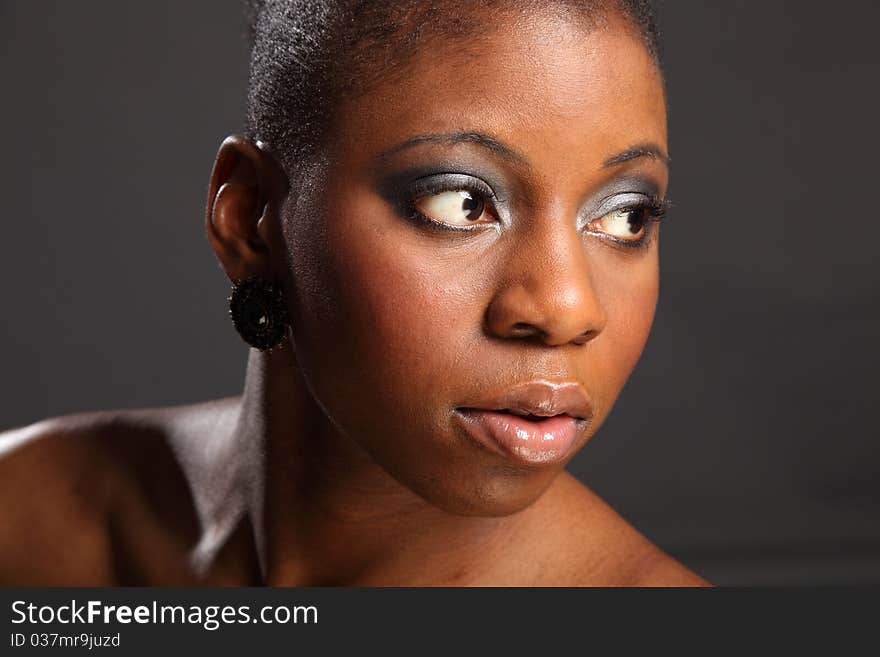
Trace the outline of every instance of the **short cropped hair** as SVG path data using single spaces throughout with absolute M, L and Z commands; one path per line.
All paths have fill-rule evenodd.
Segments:
M 341 95 L 356 93 L 394 73 L 412 52 L 436 39 L 461 38 L 478 34 L 484 24 L 480 19 L 485 11 L 507 6 L 524 9 L 555 7 L 587 20 L 590 26 L 612 13 L 623 16 L 635 30 L 660 68 L 659 36 L 653 8 L 648 0 L 245 0 L 250 50 L 250 60 L 245 127 L 246 136 L 267 143 L 290 174 L 296 177 L 318 152 L 332 113 L 333 101 Z

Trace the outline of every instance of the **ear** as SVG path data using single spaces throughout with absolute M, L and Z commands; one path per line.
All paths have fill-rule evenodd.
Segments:
M 279 264 L 283 246 L 279 220 L 281 208 L 288 189 L 286 174 L 265 145 L 240 136 L 230 136 L 225 139 L 219 149 L 210 179 L 206 216 L 206 228 L 208 239 L 229 279 L 236 282 L 256 276 L 272 281 L 276 279 L 275 268 Z

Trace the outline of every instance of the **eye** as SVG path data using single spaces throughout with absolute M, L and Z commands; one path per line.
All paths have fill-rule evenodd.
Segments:
M 477 222 L 486 214 L 487 204 L 485 196 L 476 190 L 458 189 L 460 190 L 449 190 L 423 195 L 414 200 L 413 205 L 417 211 L 433 221 L 458 227 L 463 227 Z
M 645 208 L 634 207 L 615 210 L 605 215 L 593 223 L 598 226 L 598 231 L 605 233 L 622 240 L 637 241 L 642 237 L 647 221 L 647 212 Z
M 589 228 L 591 232 L 607 235 L 615 241 L 630 243 L 627 245 L 637 245 L 644 242 L 647 234 L 650 222 L 660 220 L 665 213 L 666 206 L 665 202 L 657 201 L 617 209 L 610 212 L 590 223 Z

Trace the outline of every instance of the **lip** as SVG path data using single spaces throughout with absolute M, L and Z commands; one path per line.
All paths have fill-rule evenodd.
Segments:
M 590 398 L 578 383 L 554 383 L 546 381 L 531 381 L 455 409 L 455 416 L 466 432 L 480 444 L 499 454 L 527 465 L 544 465 L 558 462 L 566 458 L 575 442 L 592 419 L 593 411 Z M 543 418 L 539 420 L 522 417 L 508 411 L 531 414 Z

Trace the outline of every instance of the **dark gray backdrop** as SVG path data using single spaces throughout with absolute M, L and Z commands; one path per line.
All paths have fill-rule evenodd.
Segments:
M 878 104 L 876 36 L 880 6 L 872 2 L 712 2 L 667 0 L 661 7 L 670 102 L 674 210 L 663 228 L 661 302 L 649 347 L 609 421 L 570 468 L 656 542 L 719 584 L 880 583 L 880 452 L 876 427 L 878 307 Z M 214 154 L 224 134 L 240 131 L 246 64 L 238 2 L 152 2 L 0 2 L 0 52 L 3 228 L 0 246 L 2 293 L 0 429 L 76 410 L 186 403 L 240 392 L 246 352 L 226 319 L 227 284 L 205 240 L 202 227 L 206 184 Z

